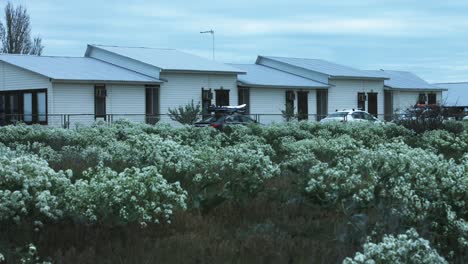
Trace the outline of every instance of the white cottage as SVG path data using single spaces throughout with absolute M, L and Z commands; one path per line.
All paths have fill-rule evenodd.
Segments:
M 0 54 L 0 125 L 18 120 L 30 124 L 34 123 L 69 126 L 79 123 L 89 124 L 97 120 L 108 120 L 124 118 L 139 122 L 155 123 L 159 120 L 168 121 L 167 110 L 192 102 L 202 104 L 203 109 L 212 104 L 219 105 L 248 104 L 248 114 L 256 115 L 263 124 L 283 120 L 281 113 L 288 106 L 294 106 L 300 119 L 319 120 L 336 109 L 355 108 L 362 109 L 381 118 L 392 115 L 396 109 L 404 109 L 418 102 L 431 104 L 440 101 L 442 88 L 431 85 L 411 73 L 392 71 L 365 71 L 317 59 L 259 56 L 254 64 L 224 64 L 172 49 L 88 45 L 84 57 L 60 57 Z
M 269 67 L 258 64 L 231 64 L 235 67 L 244 70 L 247 74 L 238 76 L 239 104 L 248 104 L 248 113 L 253 114 L 258 114 L 257 118 L 263 123 L 277 122 L 284 120 L 280 112 L 286 109 L 286 105 L 290 105 L 294 107 L 299 114 L 299 119 L 309 119 L 314 120 L 317 118 L 315 110 L 318 104 L 326 104 L 326 99 L 316 95 L 326 93 L 330 85 Z
M 259 56 L 256 61 L 256 64 L 271 68 L 314 81 L 321 84 L 323 86 L 310 93 L 302 94 L 304 101 L 311 102 L 307 111 L 310 114 L 314 115 L 319 119 L 336 110 L 355 108 L 365 110 L 376 116 L 382 116 L 384 107 L 383 106 L 384 82 L 388 77 L 379 73 L 360 70 L 326 61 L 317 59 L 293 58 L 265 56 Z M 299 111 L 300 91 L 296 91 Z
M 429 105 L 442 104 L 442 91 L 446 90 L 446 89 L 430 84 L 421 78 L 410 72 L 405 71 L 384 70 L 374 71 L 371 72 L 383 74 L 389 78 L 384 83 L 384 89 L 385 115 L 389 118 L 396 112 L 405 111 L 405 110 L 413 107 L 418 104 L 423 105 Z
M 89 45 L 84 57 L 57 57 L 18 55 L 0 55 L 0 80 L 0 121 L 9 123 L 18 119 L 28 123 L 35 123 L 55 125 L 72 125 L 76 123 L 90 123 L 97 119 L 124 118 L 136 121 L 153 123 L 160 118 L 169 120 L 166 116 L 168 108 L 188 104 L 192 99 L 196 103 L 225 105 L 237 103 L 237 75 L 243 71 L 227 65 L 171 49 L 159 49 Z

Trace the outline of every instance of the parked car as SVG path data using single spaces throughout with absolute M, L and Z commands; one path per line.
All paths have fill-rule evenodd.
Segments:
M 337 111 L 328 115 L 327 117 L 319 121 L 322 123 L 333 122 L 367 122 L 380 123 L 381 121 L 370 114 L 368 112 L 360 110 L 350 109 L 351 110 L 347 110 Z
M 194 124 L 197 127 L 203 127 L 210 126 L 219 129 L 221 129 L 227 126 L 234 125 L 245 125 L 252 124 L 257 122 L 248 115 L 244 115 L 246 107 L 246 104 L 236 106 L 211 106 L 207 108 L 207 112 L 211 112 L 214 114 Z
M 217 114 L 208 117 L 203 120 L 196 123 L 195 124 L 196 127 L 205 127 L 210 126 L 219 129 L 221 129 L 227 126 L 234 125 L 245 125 L 257 123 L 256 121 L 249 116 L 237 113 L 225 113 L 221 114 Z

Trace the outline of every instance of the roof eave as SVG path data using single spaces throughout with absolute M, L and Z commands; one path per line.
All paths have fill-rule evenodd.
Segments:
M 144 81 L 126 80 L 92 80 L 72 79 L 52 79 L 50 80 L 54 83 L 73 83 L 94 84 L 100 84 L 104 83 L 109 84 L 159 84 L 163 83 L 163 81 L 153 80 Z
M 380 77 L 362 76 L 330 76 L 329 79 L 334 80 L 342 80 L 346 79 L 359 80 L 388 80 L 391 78 L 385 77 Z
M 312 86 L 292 85 L 279 85 L 259 84 L 255 84 L 238 81 L 238 83 L 237 81 L 238 86 L 256 88 L 277 88 L 296 89 L 309 89 L 313 90 L 316 89 L 327 89 L 331 87 L 329 86 Z
M 385 89 L 388 90 L 405 91 L 448 91 L 448 89 L 444 88 L 411 88 L 393 87 L 389 86 L 385 86 Z
M 161 73 L 186 73 L 205 74 L 207 73 L 212 74 L 228 74 L 235 75 L 242 74 L 246 74 L 246 72 L 240 71 L 218 71 L 202 70 L 198 70 L 180 69 L 162 69 Z

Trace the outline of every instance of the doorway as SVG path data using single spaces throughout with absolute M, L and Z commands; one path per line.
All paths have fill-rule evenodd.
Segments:
M 367 94 L 368 98 L 368 112 L 372 115 L 376 117 L 378 117 L 378 108 L 377 97 L 377 93 L 369 93 Z
M 328 90 L 316 90 L 316 97 L 317 117 L 317 121 L 319 121 L 327 116 L 328 112 Z
M 308 92 L 303 91 L 299 91 L 297 92 L 298 102 L 298 119 L 301 120 L 307 120 L 308 118 Z
M 387 122 L 388 121 L 392 120 L 393 114 L 393 95 L 392 91 L 384 91 L 384 118 Z
M 228 106 L 229 104 L 229 90 L 215 90 L 216 94 L 216 106 Z

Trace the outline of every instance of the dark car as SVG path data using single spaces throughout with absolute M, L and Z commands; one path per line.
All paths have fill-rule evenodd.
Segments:
M 197 127 L 205 127 L 210 126 L 219 129 L 221 129 L 227 126 L 234 125 L 245 125 L 257 123 L 256 121 L 247 115 L 245 115 L 237 113 L 229 114 L 231 113 L 219 113 L 214 115 L 210 116 L 199 122 L 195 123 L 196 128 Z

